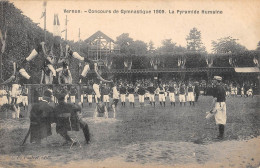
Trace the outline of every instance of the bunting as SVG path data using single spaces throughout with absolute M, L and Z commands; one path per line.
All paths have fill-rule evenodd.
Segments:
M 158 68 L 159 63 L 160 65 L 160 59 L 158 57 L 154 57 L 150 59 L 150 63 L 151 67 L 153 67 L 156 71 Z
M 213 57 L 207 56 L 206 58 L 206 62 L 209 68 L 212 67 L 213 63 Z
M 124 67 L 128 69 L 126 70 L 131 70 L 132 64 L 132 59 L 130 58 L 124 58 Z
M 58 14 L 54 14 L 53 30 L 53 36 L 56 36 L 61 37 L 60 24 L 58 16 Z
M 229 64 L 233 67 L 237 67 L 237 63 L 236 65 L 237 61 L 236 58 L 229 57 Z
M 256 66 L 259 66 L 259 63 L 257 58 L 255 56 L 253 60 L 253 61 Z
M 178 59 L 178 67 L 184 68 L 186 63 L 186 57 L 182 55 L 183 56 L 179 56 Z

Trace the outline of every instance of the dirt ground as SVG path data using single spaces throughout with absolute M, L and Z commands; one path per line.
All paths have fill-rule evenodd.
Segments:
M 94 109 L 94 104 L 91 108 L 84 104 L 83 112 L 84 118 L 89 125 L 91 136 L 91 144 L 85 145 L 82 131 L 69 133 L 74 138 L 78 138 L 81 145 L 73 146 L 70 150 L 70 146 L 62 146 L 63 140 L 55 131 L 55 123 L 52 128 L 53 135 L 42 141 L 41 146 L 37 146 L 28 142 L 22 148 L 20 145 L 29 128 L 29 120 L 25 118 L 19 119 L 6 119 L 5 113 L 0 113 L 0 168 L 19 167 L 94 167 L 106 168 L 107 167 L 115 168 L 120 167 L 228 167 L 260 167 L 260 124 L 259 97 L 250 98 L 230 97 L 227 100 L 227 124 L 225 128 L 225 139 L 222 141 L 215 141 L 218 131 L 213 118 L 209 120 L 205 120 L 205 113 L 209 108 L 211 101 L 211 97 L 205 97 L 201 96 L 197 104 L 193 107 L 188 104 L 184 107 L 180 107 L 178 103 L 174 108 L 167 102 L 166 107 L 160 107 L 152 108 L 147 101 L 145 107 L 141 109 L 137 102 L 135 108 L 130 107 L 128 103 L 125 108 L 119 104 L 118 108 L 117 119 L 102 119 L 94 120 L 92 117 Z M 112 112 L 108 115 L 112 118 Z M 10 114 L 6 114 L 9 118 Z

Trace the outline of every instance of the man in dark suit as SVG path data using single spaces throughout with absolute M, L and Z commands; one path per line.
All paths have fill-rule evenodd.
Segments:
M 90 136 L 88 126 L 86 122 L 84 122 L 80 116 L 81 107 L 78 105 L 76 105 L 69 103 L 64 102 L 65 96 L 64 92 L 62 91 L 57 95 L 59 103 L 54 109 L 54 114 L 56 121 L 56 132 L 62 136 L 65 140 L 66 141 L 65 144 L 70 143 L 74 143 L 74 142 L 68 134 L 68 131 L 79 131 L 79 127 L 81 127 L 83 131 L 85 137 L 86 143 L 89 143 L 90 139 Z
M 34 104 L 30 112 L 30 136 L 31 134 L 30 142 L 32 143 L 36 143 L 40 144 L 42 139 L 47 137 L 51 135 L 51 124 L 53 121 L 53 107 L 49 104 L 51 100 L 52 92 L 48 90 L 46 90 L 43 95 L 43 99 L 37 103 Z

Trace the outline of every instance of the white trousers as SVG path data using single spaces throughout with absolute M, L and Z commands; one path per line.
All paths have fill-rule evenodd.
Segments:
M 170 92 L 169 94 L 170 102 L 175 102 L 175 94 Z
M 213 111 L 215 114 L 215 118 L 216 124 L 221 124 L 225 125 L 226 123 L 226 103 L 224 102 L 216 102 L 214 108 L 213 107 Z
M 129 100 L 129 102 L 134 103 L 134 94 L 129 94 L 128 98 Z
M 125 99 L 125 94 L 121 94 L 120 96 L 121 100 L 121 102 L 125 102 L 126 98 Z
M 155 95 L 154 94 L 150 94 L 150 99 L 149 97 L 150 102 L 155 102 Z
M 140 103 L 144 103 L 144 95 L 139 95 L 139 101 Z
M 165 94 L 159 94 L 159 101 L 161 102 L 165 102 Z

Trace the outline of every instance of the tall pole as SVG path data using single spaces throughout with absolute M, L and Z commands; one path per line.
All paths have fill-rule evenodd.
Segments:
M 79 54 L 80 52 L 80 29 L 79 27 L 79 32 L 78 37 L 79 39 L 78 38 L 79 48 Z M 80 74 L 81 68 L 81 62 L 79 62 L 78 74 Z
M 67 16 L 66 14 L 65 27 L 65 41 L 67 41 L 67 25 L 68 19 L 67 21 Z
M 45 3 L 44 14 L 44 40 L 46 43 L 46 14 L 47 16 L 46 9 L 46 5 Z
M 79 27 L 79 32 L 78 37 L 79 39 L 78 38 L 79 48 L 79 53 L 80 51 L 80 29 Z
M 0 1 L 1 5 L 1 9 L 2 13 L 1 14 L 2 18 L 1 19 L 0 25 L 3 25 L 3 26 L 0 26 L 0 30 L 1 30 L 3 34 L 4 32 L 3 31 L 4 27 L 4 21 L 5 23 L 4 19 L 4 15 L 3 8 L 4 2 L 2 1 L 1 3 Z M 0 75 L 0 79 L 2 79 L 2 73 L 3 75 L 2 71 L 3 72 L 2 70 L 2 66 L 3 62 L 2 61 L 2 57 L 3 53 L 1 51 L 0 54 L 0 72 L 1 70 Z

